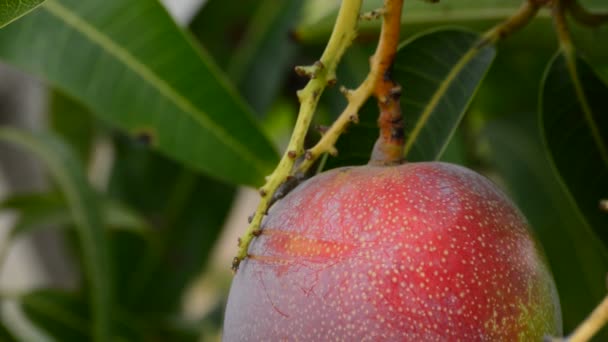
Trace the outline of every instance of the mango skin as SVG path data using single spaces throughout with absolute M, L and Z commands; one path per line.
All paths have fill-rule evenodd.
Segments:
M 561 336 L 562 323 L 559 301 L 555 285 L 541 250 L 531 234 L 528 223 L 513 203 L 490 181 L 471 170 L 447 163 L 423 162 L 386 167 L 376 166 L 347 167 L 328 171 L 306 181 L 273 206 L 263 224 L 263 233 L 249 246 L 250 257 L 243 262 L 233 281 L 225 315 L 223 341 L 242 341 L 541 341 L 544 335 Z

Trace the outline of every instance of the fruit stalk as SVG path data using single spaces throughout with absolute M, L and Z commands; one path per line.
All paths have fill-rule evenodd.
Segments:
M 380 41 L 376 52 L 373 57 L 373 63 L 377 65 L 377 76 L 382 75 L 382 77 L 377 77 L 374 88 L 374 95 L 377 100 L 380 111 L 378 122 L 380 129 L 380 135 L 374 147 L 371 158 L 370 163 L 385 165 L 398 164 L 403 161 L 404 141 L 404 133 L 403 118 L 400 106 L 401 87 L 392 78 L 391 74 L 399 40 L 402 6 L 403 0 L 399 1 L 387 1 L 385 5 L 385 16 L 381 31 Z
M 383 9 L 378 13 L 382 13 L 383 21 L 378 45 L 374 54 L 370 59 L 370 70 L 364 81 L 354 90 L 342 89 L 348 101 L 347 106 L 340 115 L 315 146 L 307 151 L 308 158 L 301 163 L 297 170 L 296 174 L 305 173 L 323 152 L 337 153 L 334 146 L 337 140 L 351 122 L 358 122 L 358 111 L 373 93 L 379 100 L 394 96 L 397 94 L 389 95 L 401 89 L 396 88 L 394 82 L 385 82 L 385 78 L 390 76 L 390 70 L 398 44 L 403 0 L 385 0 Z M 394 117 L 396 111 L 401 115 L 398 99 L 385 106 L 387 115 L 385 117 Z
M 247 256 L 247 252 L 250 242 L 259 230 L 263 218 L 272 203 L 273 195 L 277 190 L 287 179 L 293 168 L 296 159 L 304 154 L 303 144 L 305 135 L 308 130 L 319 99 L 326 86 L 336 83 L 335 70 L 342 56 L 356 36 L 356 31 L 362 0 L 344 0 L 341 5 L 332 34 L 320 59 L 311 66 L 301 67 L 296 67 L 296 73 L 310 77 L 310 81 L 302 90 L 298 91 L 298 97 L 300 101 L 300 108 L 297 121 L 288 146 L 279 163 L 271 175 L 267 177 L 267 182 L 260 190 L 261 200 L 244 235 L 239 239 L 237 256 L 233 259 L 232 270 L 236 271 L 241 261 Z

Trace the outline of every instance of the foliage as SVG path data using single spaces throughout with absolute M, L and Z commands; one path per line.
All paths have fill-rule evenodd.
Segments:
M 222 301 L 212 302 L 205 314 L 194 318 L 184 315 L 183 298 L 204 271 L 213 272 L 212 253 L 237 194 L 237 186 L 259 186 L 272 171 L 285 144 L 277 138 L 289 133 L 281 122 L 293 122 L 299 104 L 295 93 L 305 84 L 291 72 L 296 64 L 311 64 L 320 56 L 336 17 L 337 3 L 321 0 L 293 1 L 206 1 L 187 28 L 179 28 L 157 0 L 51 0 L 41 1 L 7 0 L 0 7 L 0 61 L 43 79 L 50 92 L 48 130 L 32 134 L 7 127 L 0 128 L 0 137 L 26 149 L 43 161 L 54 183 L 42 193 L 13 193 L 0 204 L 0 210 L 21 213 L 10 235 L 10 241 L 50 226 L 72 243 L 68 250 L 83 275 L 77 289 L 38 289 L 9 298 L 18 302 L 27 318 L 43 332 L 60 340 L 161 340 L 192 341 L 217 335 L 221 324 Z M 608 196 L 608 89 L 608 24 L 590 31 L 585 25 L 570 24 L 576 53 L 558 46 L 548 11 L 541 11 L 530 25 L 495 45 L 479 45 L 483 32 L 516 11 L 521 1 L 469 0 L 436 4 L 420 1 L 406 1 L 403 17 L 403 41 L 396 57 L 392 76 L 404 87 L 401 102 L 405 117 L 407 158 L 412 161 L 440 159 L 460 163 L 488 175 L 506 190 L 528 218 L 546 252 L 555 277 L 564 314 L 564 331 L 571 331 L 605 295 L 604 280 L 608 267 L 608 214 L 599 210 L 598 202 Z M 367 162 L 376 136 L 377 106 L 372 100 L 361 109 L 359 125 L 350 126 L 337 143 L 338 156 L 324 158 L 317 170 Z M 352 87 L 366 75 L 380 24 L 379 20 L 361 22 L 360 34 L 337 70 L 338 84 Z M 329 125 L 346 103 L 336 87 L 327 89 L 316 112 L 315 125 Z M 107 173 L 100 183 L 89 174 L 104 144 L 112 150 Z M 0 319 L 0 341 L 20 334 Z M 604 0 L 588 0 L 583 3 L 590 10 L 607 11 L 608 5 Z M 312 147 L 320 135 L 310 131 L 305 146 Z M 381 7 L 381 0 L 365 1 L 365 10 Z M 216 287 L 226 286 L 220 279 Z

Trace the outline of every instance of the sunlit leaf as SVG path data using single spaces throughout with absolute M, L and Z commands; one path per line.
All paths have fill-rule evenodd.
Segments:
M 5 26 L 30 12 L 40 5 L 45 0 L 5 0 L 0 3 L 0 28 Z
M 188 37 L 180 31 L 157 1 L 151 0 L 130 1 L 114 0 L 47 0 L 38 10 L 20 21 L 0 31 L 0 58 L 25 70 L 45 78 L 58 88 L 90 108 L 93 113 L 121 128 L 141 141 L 154 147 L 185 164 L 228 182 L 254 185 L 259 184 L 272 169 L 277 157 L 273 147 L 255 122 L 249 109 L 207 55 L 193 47 Z

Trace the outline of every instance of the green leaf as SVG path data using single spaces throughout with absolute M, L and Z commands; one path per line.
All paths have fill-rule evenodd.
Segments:
M 575 55 L 567 56 L 559 52 L 550 63 L 544 77 L 541 95 L 540 118 L 544 141 L 552 161 L 563 182 L 587 221 L 608 246 L 608 213 L 600 211 L 599 200 L 608 198 L 608 115 L 608 86 L 600 79 L 586 62 Z
M 232 1 L 212 0 L 205 5 L 192 22 L 191 29 L 195 35 L 225 70 L 232 81 L 236 84 L 246 100 L 255 110 L 258 116 L 263 116 L 276 96 L 284 79 L 293 70 L 287 70 L 292 59 L 295 55 L 297 46 L 289 36 L 299 15 L 303 1 L 281 1 L 271 0 L 242 2 L 236 7 Z
M 252 17 L 256 13 L 263 3 L 262 1 L 239 1 L 237 6 L 235 6 L 236 2 L 223 0 L 207 0 L 203 6 L 190 23 L 189 28 L 195 36 L 222 69 L 227 70 L 235 50 L 239 49 L 250 25 Z
M 538 125 L 535 121 L 534 112 L 523 116 L 519 115 L 511 115 L 508 120 L 497 120 L 487 125 L 482 134 L 483 145 L 487 150 L 486 156 L 508 188 L 510 194 L 528 219 L 544 248 L 555 278 L 561 303 L 564 323 L 564 331 L 570 332 L 589 314 L 605 295 L 605 276 L 608 269 L 608 252 L 591 228 L 569 194 L 558 179 L 543 149 Z M 602 341 L 608 337 L 604 332 Z
M 404 150 L 406 158 L 413 161 L 438 159 L 442 154 L 472 99 L 478 87 L 489 68 L 495 56 L 495 50 L 493 46 L 478 47 L 480 36 L 472 32 L 453 30 L 441 30 L 417 37 L 398 51 L 394 67 L 394 78 L 406 88 L 402 100 L 406 121 L 406 138 Z
M 17 194 L 9 197 L 0 202 L 0 210 L 15 210 L 19 212 L 19 218 L 11 231 L 11 237 L 14 238 L 19 235 L 30 232 L 33 230 L 45 227 L 50 225 L 60 227 L 67 227 L 75 224 L 67 202 L 60 194 L 53 192 L 42 193 Z M 121 203 L 108 199 L 102 199 L 100 203 L 104 225 L 112 229 L 127 231 L 138 234 L 145 237 L 150 233 L 148 225 L 142 217 L 132 210 Z
M 71 214 L 76 226 L 77 232 L 84 255 L 85 272 L 90 292 L 92 316 L 94 318 L 93 335 L 95 341 L 107 341 L 110 334 L 109 319 L 112 296 L 110 286 L 110 274 L 109 270 L 106 239 L 103 229 L 101 213 L 97 197 L 88 184 L 81 166 L 74 155 L 62 142 L 52 135 L 42 133 L 36 134 L 31 134 L 8 128 L 0 128 L 0 139 L 13 143 L 33 154 L 44 162 L 53 178 L 63 193 L 70 207 Z
M 296 45 L 292 40 L 289 35 L 298 16 L 302 1 L 288 1 L 264 0 L 256 12 L 245 36 L 242 46 L 234 53 L 228 68 L 228 73 L 246 99 L 260 115 L 265 114 L 280 89 L 282 82 L 292 70 L 289 64 L 296 52 Z
M 5 342 L 17 342 L 17 340 L 6 327 L 0 319 L 0 341 Z M 1 305 L 1 301 L 0 303 Z
M 181 162 L 225 181 L 250 185 L 259 184 L 272 169 L 277 159 L 275 151 L 254 120 L 249 109 L 230 86 L 208 56 L 193 47 L 188 37 L 179 30 L 158 2 L 153 0 L 130 1 L 114 0 L 47 0 L 38 11 L 0 32 L 0 58 L 25 70 L 45 78 L 67 94 L 86 105 L 97 115 Z
M 0 3 L 0 28 L 1 28 L 18 19 L 33 10 L 41 4 L 45 0 L 5 0 Z
M 121 303 L 125 303 L 130 310 L 152 314 L 160 312 L 174 311 L 179 310 L 184 291 L 209 262 L 208 256 L 219 235 L 235 194 L 235 188 L 194 173 L 167 159 L 128 143 L 118 143 L 116 161 L 110 184 L 111 194 L 143 215 L 153 224 L 159 246 L 143 246 L 122 236 L 115 236 L 112 241 L 115 254 L 118 287 L 124 289 L 118 294 Z M 124 263 L 119 260 L 134 260 L 137 264 Z
M 53 131 L 59 135 L 75 150 L 82 161 L 87 164 L 93 146 L 95 135 L 95 122 L 89 110 L 80 103 L 57 90 L 52 90 L 50 94 L 49 117 L 50 125 Z
M 40 289 L 28 293 L 20 297 L 19 302 L 26 317 L 39 328 L 43 330 L 58 341 L 91 341 L 91 324 L 87 302 L 80 295 L 63 290 L 53 289 Z M 143 340 L 138 322 L 134 321 L 123 313 L 115 310 L 111 318 L 111 323 L 115 332 L 112 339 L 106 341 L 121 340 L 134 341 Z
M 405 123 L 406 140 L 405 145 L 406 159 L 411 161 L 438 160 L 441 156 L 455 131 L 478 87 L 489 68 L 495 55 L 495 50 L 493 46 L 478 47 L 479 35 L 467 31 L 452 29 L 441 29 L 422 34 L 402 44 L 395 59 L 392 76 L 403 88 L 403 94 L 401 100 Z M 360 124 L 350 128 L 348 133 L 341 137 L 337 145 L 339 153 L 338 163 L 354 163 L 359 164 L 367 162 L 373 145 L 378 135 L 378 130 L 375 122 L 377 115 L 377 106 L 368 104 L 362 111 Z

